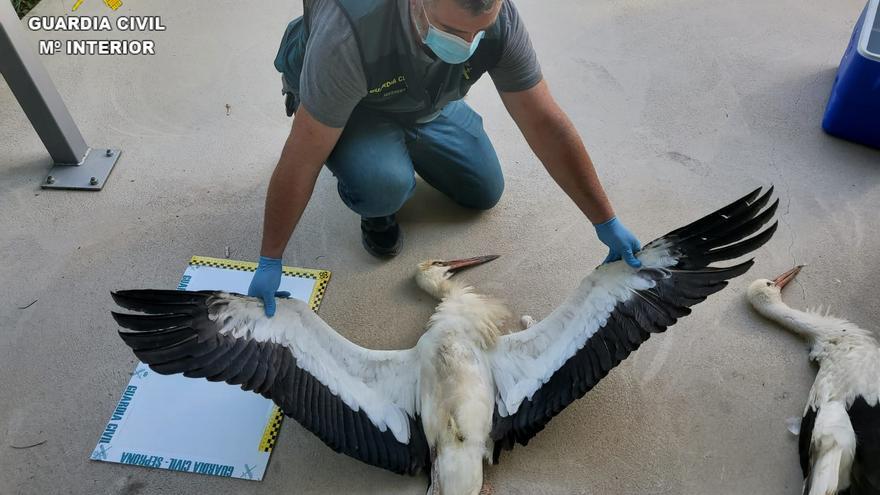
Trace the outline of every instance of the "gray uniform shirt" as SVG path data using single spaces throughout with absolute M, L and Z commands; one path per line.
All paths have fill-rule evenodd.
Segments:
M 336 128 L 343 128 L 355 107 L 368 93 L 367 83 L 357 43 L 352 28 L 338 4 L 333 0 L 313 0 L 309 18 L 311 31 L 308 39 L 300 82 L 300 100 L 312 116 L 325 125 Z M 507 16 L 508 31 L 502 33 L 503 51 L 498 65 L 489 72 L 498 91 L 505 92 L 522 91 L 533 87 L 542 80 L 541 70 L 526 29 L 512 3 L 508 3 L 510 8 L 503 8 L 500 14 Z M 401 3 L 401 11 L 410 43 L 410 53 L 417 69 L 429 72 L 439 69 L 443 63 L 425 52 L 410 19 L 410 0 L 395 0 Z

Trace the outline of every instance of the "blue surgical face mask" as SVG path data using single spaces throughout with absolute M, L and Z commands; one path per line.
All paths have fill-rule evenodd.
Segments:
M 460 64 L 465 62 L 473 55 L 482 39 L 485 35 L 485 31 L 481 31 L 475 35 L 473 41 L 469 43 L 463 39 L 459 37 L 441 30 L 433 26 L 428 18 L 426 9 L 422 0 L 422 6 L 426 21 L 428 25 L 428 32 L 423 41 L 440 59 L 449 64 Z

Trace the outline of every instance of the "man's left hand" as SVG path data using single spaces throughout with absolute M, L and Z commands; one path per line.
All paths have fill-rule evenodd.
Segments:
M 633 268 L 640 268 L 643 264 L 635 257 L 635 253 L 641 250 L 641 244 L 634 234 L 630 231 L 615 217 L 603 223 L 594 226 L 600 241 L 610 248 L 610 252 L 603 263 L 608 263 L 622 259 Z

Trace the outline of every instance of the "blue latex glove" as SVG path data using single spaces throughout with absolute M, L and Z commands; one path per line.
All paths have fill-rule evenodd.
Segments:
M 608 263 L 622 259 L 633 268 L 640 268 L 643 264 L 634 256 L 641 248 L 640 242 L 633 233 L 628 230 L 615 216 L 602 224 L 594 225 L 599 239 L 603 243 L 610 248 L 610 252 L 603 263 Z
M 275 297 L 290 297 L 290 293 L 285 291 L 281 292 L 277 291 L 280 285 L 282 270 L 281 260 L 262 256 L 259 259 L 259 263 L 248 290 L 248 295 L 254 297 L 260 298 L 264 301 L 265 312 L 268 317 L 274 316 L 276 309 Z

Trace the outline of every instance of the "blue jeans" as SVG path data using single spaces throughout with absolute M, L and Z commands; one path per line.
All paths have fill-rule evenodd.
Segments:
M 405 125 L 381 113 L 359 108 L 352 114 L 336 146 L 325 164 L 337 178 L 339 195 L 348 207 L 363 217 L 370 218 L 395 214 L 414 193 L 416 172 L 430 185 L 464 207 L 483 210 L 492 208 L 500 199 L 505 184 L 499 161 L 492 145 L 482 126 L 482 118 L 461 100 L 447 105 L 436 119 L 428 123 Z

